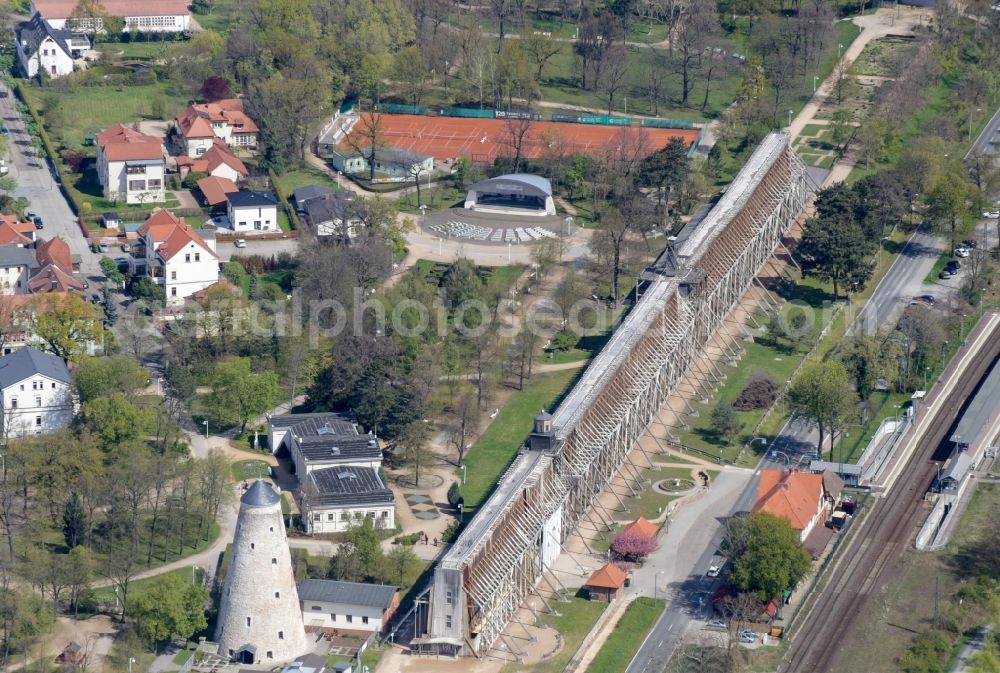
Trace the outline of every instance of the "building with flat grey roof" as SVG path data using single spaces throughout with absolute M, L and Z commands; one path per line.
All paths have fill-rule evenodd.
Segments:
M 321 534 L 342 532 L 361 522 L 367 517 L 376 529 L 391 529 L 395 527 L 394 512 L 394 494 L 386 486 L 377 469 L 354 466 L 336 466 L 311 471 L 302 479 L 298 494 L 304 527 L 310 534 Z

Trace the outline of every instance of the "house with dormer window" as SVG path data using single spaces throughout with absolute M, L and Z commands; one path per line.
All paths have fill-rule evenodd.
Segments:
M 165 289 L 167 306 L 182 304 L 186 298 L 216 283 L 219 275 L 218 257 L 213 236 L 204 236 L 168 211 L 160 210 L 151 215 L 137 231 L 139 239 L 132 249 L 129 261 L 133 274 L 148 276 Z

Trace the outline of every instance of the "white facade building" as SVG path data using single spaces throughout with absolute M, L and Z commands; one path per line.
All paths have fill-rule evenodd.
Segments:
M 138 230 L 141 243 L 136 245 L 129 260 L 134 273 L 144 273 L 165 288 L 167 306 L 179 305 L 188 297 L 216 283 L 219 277 L 219 264 L 214 237 L 204 238 L 182 220 L 166 210 L 160 210 L 153 214 Z
M 76 411 L 73 383 L 65 363 L 61 358 L 29 347 L 25 347 L 0 358 L 0 404 L 3 414 L 1 420 L 4 436 L 11 437 L 21 437 L 52 432 L 67 426 L 71 422 Z
M 398 588 L 394 586 L 368 584 L 319 579 L 305 579 L 298 587 L 303 619 L 307 631 L 322 629 L 336 629 L 381 632 L 395 613 L 399 603 Z
M 324 534 L 344 532 L 368 518 L 375 529 L 387 530 L 395 527 L 393 493 L 383 483 L 378 470 L 366 467 L 338 466 L 310 471 L 302 481 L 299 491 L 299 499 L 302 521 L 307 532 L 311 534 Z
M 124 29 L 131 32 L 188 32 L 191 28 L 191 13 L 185 0 L 102 0 L 99 4 L 103 12 L 110 16 L 123 18 Z M 103 19 L 90 17 L 74 18 L 73 15 L 80 3 L 76 0 L 31 0 L 31 13 L 38 12 L 55 28 L 63 28 L 70 24 L 74 30 L 98 31 L 103 33 Z
M 28 290 L 28 281 L 38 267 L 36 257 L 33 250 L 14 244 L 0 245 L 0 295 L 26 294 Z
M 18 24 L 15 29 L 15 46 L 17 59 L 22 75 L 27 78 L 37 77 L 39 69 L 51 78 L 56 78 L 72 73 L 74 69 L 74 60 L 81 57 L 84 51 L 90 48 L 90 43 L 87 38 L 53 26 L 38 14 L 34 14 L 31 20 Z
M 275 664 L 293 659 L 309 650 L 302 618 L 281 509 L 281 497 L 266 482 L 257 480 L 242 496 L 228 569 L 225 577 L 214 641 L 219 642 L 219 654 L 248 664 Z
M 271 193 L 256 191 L 239 191 L 228 195 L 227 200 L 227 214 L 231 228 L 238 233 L 263 233 L 280 231 L 277 219 L 277 202 Z
M 119 124 L 97 134 L 97 168 L 99 181 L 102 186 L 105 198 L 114 201 L 123 201 L 129 204 L 151 204 L 165 201 L 165 163 L 162 139 L 147 135 Z
M 334 413 L 307 413 L 303 414 L 274 415 L 269 417 L 269 446 L 274 454 L 284 448 L 289 452 L 295 473 L 302 483 L 308 473 L 314 470 L 335 466 L 354 466 L 379 470 L 382 462 L 382 453 L 374 434 L 360 434 L 356 425 L 342 415 Z

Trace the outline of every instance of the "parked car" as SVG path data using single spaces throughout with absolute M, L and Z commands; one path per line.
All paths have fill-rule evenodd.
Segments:
M 986 211 L 982 213 L 982 218 L 993 219 L 1000 219 L 1000 210 L 994 210 L 992 211 Z M 6 132 L 6 130 L 3 131 Z
M 37 218 L 37 213 L 36 213 L 32 210 L 28 210 L 25 215 L 25 216 L 28 220 L 29 221 L 33 221 L 36 216 Z
M 6 126 L 2 126 L 1 128 L 0 126 L 0 134 L 5 135 L 9 135 L 9 130 Z
M 957 273 L 948 268 L 944 268 L 939 274 L 939 278 L 944 280 L 945 279 L 950 279 Z
M 706 628 L 715 629 L 726 629 L 727 626 L 725 621 L 721 619 L 714 619 L 706 622 Z
M 726 558 L 719 555 L 714 555 L 710 561 L 708 570 L 705 574 L 709 577 L 718 577 L 726 563 Z
M 0 90 L 0 98 L 7 98 L 9 94 L 7 90 L 3 89 L 4 90 Z
M 39 230 L 44 229 L 44 225 L 43 221 L 40 217 L 36 216 L 32 219 L 33 225 L 34 223 L 35 228 Z
M 954 257 L 963 258 L 968 257 L 970 253 L 969 249 L 964 247 L 958 247 L 953 250 Z
M 245 239 L 236 239 L 234 242 L 235 247 L 240 248 L 245 248 L 247 247 L 247 243 Z
M 961 241 L 961 247 L 967 248 L 969 250 L 973 250 L 977 248 L 978 244 L 977 240 L 969 239 Z
M 962 268 L 961 261 L 954 259 L 948 262 L 945 267 L 956 271 Z
M 744 643 L 754 643 L 757 639 L 757 635 L 753 631 L 747 630 L 743 630 L 738 633 L 738 638 L 739 642 Z
M 934 306 L 936 299 L 933 295 L 928 294 L 923 295 L 915 296 L 910 304 L 914 304 L 918 303 L 923 304 L 930 306 Z

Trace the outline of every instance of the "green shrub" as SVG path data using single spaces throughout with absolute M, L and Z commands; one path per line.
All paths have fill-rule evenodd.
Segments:
M 447 492 L 447 500 L 452 507 L 457 507 L 458 503 L 462 501 L 462 499 L 459 485 L 457 482 L 453 482 Z
M 423 539 L 424 535 L 423 531 L 419 531 L 408 535 L 402 535 L 395 538 L 394 543 L 405 546 L 412 546 L 418 543 Z

